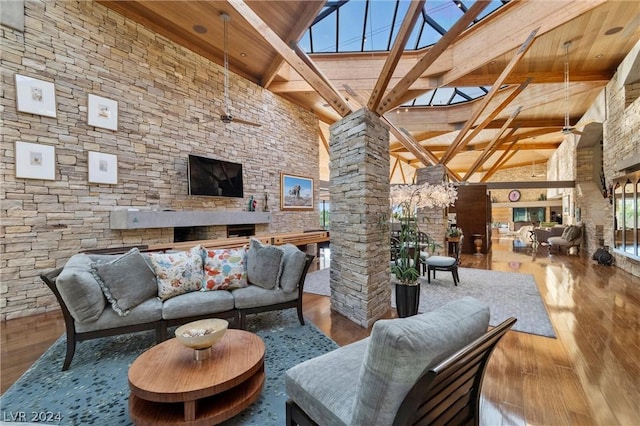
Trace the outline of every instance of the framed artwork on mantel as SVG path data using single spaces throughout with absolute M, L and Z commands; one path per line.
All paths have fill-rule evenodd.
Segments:
M 55 91 L 55 84 L 53 83 L 18 74 L 15 74 L 16 100 L 17 111 L 55 118 L 57 114 Z
M 118 102 L 110 99 L 91 94 L 88 94 L 88 101 L 87 124 L 97 127 L 113 130 L 118 130 Z
M 312 178 L 281 173 L 280 197 L 281 205 L 281 210 L 313 210 L 314 202 L 314 182 Z
M 118 178 L 118 171 L 117 156 L 112 154 L 108 154 L 92 151 L 88 151 L 88 180 L 90 183 L 117 184 Z

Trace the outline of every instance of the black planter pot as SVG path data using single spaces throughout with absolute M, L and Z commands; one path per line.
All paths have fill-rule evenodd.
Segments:
M 419 298 L 420 292 L 420 285 L 407 285 L 396 283 L 395 286 L 396 308 L 399 317 L 403 318 L 415 315 L 418 313 Z

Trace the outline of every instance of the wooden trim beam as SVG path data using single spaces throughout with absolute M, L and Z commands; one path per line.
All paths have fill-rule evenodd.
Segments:
M 471 23 L 491 2 L 487 0 L 478 0 L 467 11 L 418 61 L 411 69 L 384 97 L 384 101 L 379 105 L 375 111 L 381 116 L 390 110 L 406 101 L 403 97 L 407 92 L 413 83 L 418 80 L 425 71 L 431 66 Z
M 323 0 L 310 0 L 305 3 L 305 8 L 296 21 L 293 27 L 286 38 L 287 42 L 292 41 L 297 43 L 312 23 L 320 11 L 324 7 L 325 1 Z M 267 71 L 262 79 L 262 87 L 267 88 L 273 81 L 284 60 L 281 56 L 277 56 L 271 63 Z
M 329 145 L 327 140 L 323 132 L 321 127 L 318 122 L 318 128 L 317 126 L 318 133 L 325 149 L 328 154 L 329 154 Z
M 505 189 L 520 188 L 524 189 L 541 188 L 571 188 L 575 187 L 576 183 L 575 181 L 521 181 L 519 182 L 487 182 L 482 185 L 486 185 L 487 189 L 493 190 L 496 189 Z
M 376 111 L 385 92 L 404 50 L 406 43 L 410 36 L 414 26 L 423 9 L 426 0 L 420 0 L 411 2 L 393 45 L 390 51 L 369 99 L 367 106 L 370 111 Z
M 353 111 L 349 105 L 336 90 L 326 83 L 324 77 L 318 74 L 302 59 L 294 52 L 290 48 L 243 0 L 228 0 L 228 4 L 232 7 L 252 26 L 259 36 L 269 43 L 272 47 L 294 70 L 300 74 L 303 79 L 309 83 L 320 96 L 332 106 L 341 117 L 344 117 Z
M 456 154 L 463 148 L 461 143 L 463 138 L 497 93 L 504 80 L 526 53 L 532 45 L 538 29 L 534 29 L 529 35 L 501 74 L 499 78 L 495 81 L 488 94 L 483 97 L 479 106 L 474 112 L 469 120 L 468 119 L 463 128 L 458 134 L 447 151 L 441 159 L 441 163 L 445 164 Z
M 522 107 L 520 105 L 514 112 L 504 124 L 500 130 L 484 149 L 482 153 L 478 157 L 466 174 L 465 173 L 464 181 L 468 181 L 471 175 L 483 164 L 487 161 L 494 149 L 498 144 L 499 141 L 503 141 L 513 134 L 517 129 L 512 129 L 508 135 L 501 140 L 500 138 L 507 128 L 511 122 L 521 111 Z

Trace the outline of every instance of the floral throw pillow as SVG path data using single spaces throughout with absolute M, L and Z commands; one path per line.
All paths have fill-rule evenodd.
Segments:
M 162 300 L 166 300 L 172 297 L 189 292 L 200 290 L 204 279 L 203 269 L 202 250 L 199 245 L 187 251 L 171 253 L 148 253 L 149 259 L 157 275 L 158 293 L 158 297 Z
M 213 250 L 203 249 L 204 255 L 204 281 L 202 291 L 217 290 L 222 290 L 247 287 L 246 251 L 243 247 L 238 249 L 217 249 Z

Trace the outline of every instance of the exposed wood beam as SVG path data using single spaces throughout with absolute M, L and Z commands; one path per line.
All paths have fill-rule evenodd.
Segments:
M 318 122 L 318 128 L 317 126 L 318 133 L 320 137 L 324 147 L 327 153 L 329 153 L 329 145 L 327 140 L 323 132 L 321 127 Z
M 400 161 L 398 157 L 394 157 L 395 159 L 395 160 L 392 167 L 389 175 L 389 179 L 391 180 Z
M 511 122 L 521 111 L 522 107 L 518 107 L 505 123 L 498 133 L 495 136 L 484 149 L 482 153 L 478 157 L 466 174 L 465 173 L 464 181 L 468 181 L 472 174 L 483 164 L 487 161 L 491 151 L 496 147 L 502 135 L 505 131 Z M 512 129 L 508 135 L 503 140 L 503 141 L 513 134 L 518 129 Z
M 351 108 L 338 92 L 325 82 L 324 78 L 315 72 L 294 52 L 290 48 L 243 0 L 228 0 L 228 4 L 234 8 L 254 29 L 263 39 L 269 43 L 280 56 L 313 87 L 316 92 L 332 106 L 341 117 L 344 117 L 351 112 Z
M 510 73 L 516 65 L 529 49 L 532 45 L 538 29 L 534 29 L 524 42 L 491 88 L 488 94 L 483 97 L 480 105 L 474 112 L 469 120 L 468 119 L 463 128 L 458 134 L 447 151 L 441 159 L 442 164 L 446 164 L 453 156 L 463 148 L 461 143 L 463 138 L 497 93 L 504 80 Z
M 531 78 L 535 84 L 552 83 L 563 83 L 563 73 L 547 71 L 540 71 L 538 72 L 529 72 L 525 74 L 518 72 L 512 73 L 504 82 L 504 84 L 517 84 L 526 78 Z M 607 84 L 613 76 L 614 71 L 604 70 L 600 70 L 596 71 L 592 70 L 582 71 L 571 71 L 571 82 L 599 82 L 603 84 Z M 464 87 L 469 86 L 491 86 L 498 76 L 495 74 L 475 74 L 471 73 L 462 77 L 455 81 L 449 83 L 450 86 Z
M 518 47 L 519 40 L 523 39 L 535 29 L 542 35 L 558 27 L 606 2 L 606 0 L 557 0 L 542 3 L 535 1 L 512 1 L 497 10 L 495 14 L 480 25 L 473 26 L 454 47 L 453 55 L 455 59 L 453 66 L 441 76 L 440 84 L 448 85 L 484 65 L 494 57 L 505 54 Z M 491 46 L 492 56 L 478 55 L 478 46 Z
M 434 155 L 423 148 L 417 141 L 397 127 L 396 125 L 392 123 L 385 117 L 381 115 L 380 119 L 388 125 L 391 132 L 405 147 L 411 153 L 426 166 L 435 164 L 439 161 Z
M 387 88 L 390 80 L 402 55 L 406 43 L 410 36 L 416 21 L 420 15 L 424 6 L 425 0 L 420 0 L 411 2 L 405 16 L 405 18 L 397 34 L 392 48 L 389 53 L 375 86 L 374 87 L 367 105 L 370 111 L 376 111 Z
M 325 1 L 323 0 L 310 0 L 305 3 L 305 9 L 298 17 L 286 38 L 285 42 L 288 43 L 291 41 L 297 43 L 312 23 L 320 11 L 324 7 Z M 281 56 L 276 56 L 269 66 L 268 70 L 263 77 L 261 82 L 263 87 L 268 88 L 277 74 L 280 67 L 284 61 Z
M 480 182 L 485 182 L 498 170 L 519 151 L 519 148 L 514 149 L 516 150 L 511 151 L 516 145 L 518 141 L 514 141 L 504 152 L 501 156 L 489 170 L 485 174 L 480 180 Z
M 379 105 L 375 111 L 381 116 L 388 111 L 404 102 L 403 97 L 409 89 L 421 76 L 459 36 L 477 16 L 480 12 L 491 3 L 487 0 L 480 0 L 475 2 L 455 24 L 439 39 L 437 43 L 428 50 L 425 55 L 420 58 L 416 64 L 384 97 L 384 101 Z
M 513 121 L 512 124 L 513 127 L 524 128 L 555 127 L 560 128 L 564 125 L 564 118 L 550 118 L 543 119 L 529 118 L 520 118 Z M 486 127 L 486 129 L 494 129 L 502 127 L 506 119 L 498 119 L 490 122 Z M 572 117 L 571 122 L 575 122 L 577 119 L 577 117 Z
M 526 79 L 502 102 L 477 126 L 473 129 L 469 136 L 462 141 L 460 150 L 465 148 L 480 132 L 488 126 L 497 115 L 501 112 L 528 86 L 532 79 Z M 506 121 L 511 122 L 515 117 L 513 115 Z M 517 108 L 516 117 L 522 108 L 522 107 Z M 504 128 L 504 125 L 500 127 Z

